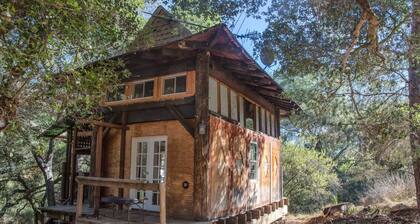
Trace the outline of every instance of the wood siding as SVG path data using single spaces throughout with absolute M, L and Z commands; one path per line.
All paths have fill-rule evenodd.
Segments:
M 249 210 L 275 201 L 280 200 L 280 176 L 279 172 L 280 168 L 280 140 L 269 136 L 242 128 L 238 125 L 233 124 L 215 116 L 210 115 L 210 144 L 209 181 L 210 185 L 208 189 L 209 197 L 209 217 L 212 218 L 238 214 L 239 212 Z M 254 181 L 248 179 L 249 164 L 248 163 L 250 142 L 257 142 L 259 153 L 258 160 L 258 178 Z
M 167 156 L 168 160 L 167 167 L 167 178 L 166 182 L 167 190 L 167 213 L 168 217 L 188 219 L 192 219 L 193 201 L 193 193 L 194 147 L 194 142 L 191 136 L 178 121 L 174 121 L 147 122 L 128 125 L 129 128 L 126 134 L 125 162 L 124 173 L 125 178 L 129 179 L 131 170 L 131 147 L 132 139 L 136 137 L 159 136 L 168 136 L 168 145 Z M 104 141 L 104 152 L 103 171 L 104 177 L 118 178 L 119 174 L 120 131 L 111 129 Z M 116 196 L 119 193 L 113 189 L 106 189 L 105 192 L 107 195 L 112 194 Z M 184 181 L 189 182 L 189 186 L 186 190 L 181 186 Z M 129 197 L 129 192 L 124 192 L 125 197 Z

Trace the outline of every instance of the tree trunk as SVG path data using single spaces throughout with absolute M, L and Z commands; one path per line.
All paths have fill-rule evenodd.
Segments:
M 409 96 L 410 118 L 410 143 L 412 155 L 412 159 L 413 167 L 416 190 L 417 206 L 420 210 L 420 129 L 419 125 L 415 123 L 415 117 L 419 116 L 420 100 L 420 76 L 418 72 L 418 61 L 416 58 L 419 47 L 418 35 L 420 19 L 419 12 L 420 8 L 420 4 L 418 0 L 413 0 L 412 3 L 413 5 L 411 37 L 409 43 L 409 50 L 408 54 L 409 62 L 409 68 L 408 72 L 409 76 Z
M 44 164 L 44 177 L 46 184 L 46 190 L 47 202 L 48 206 L 52 206 L 55 205 L 55 193 L 54 188 L 53 169 L 53 154 L 54 140 L 50 138 L 49 143 L 49 147 L 48 151 L 51 152 L 45 159 Z

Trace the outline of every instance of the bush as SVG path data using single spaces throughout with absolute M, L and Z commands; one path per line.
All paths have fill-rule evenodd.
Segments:
M 289 208 L 292 213 L 310 213 L 318 210 L 327 204 L 337 202 L 337 198 L 334 196 L 336 191 L 339 186 L 337 177 L 333 170 L 334 165 L 335 165 L 332 159 L 317 151 L 304 148 L 300 146 L 289 144 L 283 146 L 282 155 L 282 162 L 284 169 L 284 179 L 283 184 L 285 196 L 289 198 L 290 202 L 290 206 Z

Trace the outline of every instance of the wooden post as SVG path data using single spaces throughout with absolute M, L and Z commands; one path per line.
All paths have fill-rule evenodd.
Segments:
M 77 127 L 75 127 L 73 131 L 72 138 L 71 157 L 71 163 L 70 168 L 71 166 L 71 172 L 69 188 L 69 195 L 70 201 L 69 199 L 69 204 L 72 205 L 74 204 L 75 183 L 76 172 L 77 164 L 76 152 L 77 134 Z
M 127 116 L 127 112 L 122 112 L 121 116 L 121 123 L 124 127 L 121 130 L 120 142 L 120 146 L 119 171 L 119 177 L 120 179 L 124 179 L 124 174 L 125 158 L 126 138 L 126 130 Z M 124 193 L 124 189 L 122 188 L 121 187 L 118 191 L 118 193 L 119 197 L 123 197 Z M 123 205 L 119 206 L 119 209 L 122 210 L 122 206 Z
M 102 147 L 103 135 L 103 131 L 104 127 L 102 126 L 98 126 L 97 131 L 96 141 L 95 160 L 95 176 L 97 177 L 101 177 L 102 175 L 102 165 Z M 94 194 L 94 214 L 97 215 L 100 204 L 100 187 L 95 187 Z
M 71 165 L 71 161 L 72 137 L 72 128 L 68 128 L 70 129 L 67 129 L 67 134 L 66 153 L 65 162 L 62 179 L 62 189 L 61 200 L 63 201 L 69 198 L 69 186 L 70 182 L 69 181 L 70 177 Z
M 83 208 L 83 194 L 84 184 L 78 183 L 78 190 L 77 197 L 76 214 L 76 222 L 79 217 L 81 217 Z
M 95 176 L 95 174 L 96 168 L 95 170 L 96 162 L 96 152 L 97 132 L 96 127 L 93 127 L 91 139 L 91 149 L 90 154 L 91 158 L 90 163 L 90 176 Z M 93 207 L 94 205 L 94 187 L 90 186 L 89 189 L 89 207 Z
M 159 184 L 160 200 L 160 224 L 166 224 L 166 187 L 165 182 Z
M 207 196 L 208 184 L 208 151 L 209 145 L 208 146 L 209 137 L 209 119 L 208 100 L 209 76 L 210 52 L 206 51 L 198 53 L 196 60 L 196 83 L 195 106 L 196 115 L 195 124 L 195 136 L 194 141 L 195 141 L 194 164 L 194 178 L 193 211 L 194 219 L 199 220 L 208 220 L 208 200 Z M 204 126 L 206 131 L 200 134 L 200 126 Z

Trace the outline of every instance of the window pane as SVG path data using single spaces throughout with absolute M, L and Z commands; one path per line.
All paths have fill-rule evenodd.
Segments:
M 166 79 L 164 82 L 164 94 L 170 94 L 174 93 L 174 83 L 175 79 L 173 78 L 169 79 Z
M 144 97 L 148 97 L 153 96 L 154 82 L 155 81 L 149 81 L 145 82 L 145 88 Z
M 144 83 L 138 83 L 140 84 L 136 84 L 134 90 L 134 98 L 139 98 L 144 97 Z
M 157 153 L 159 153 L 159 143 L 160 142 L 156 141 L 154 143 L 154 151 L 155 155 Z
M 178 76 L 180 77 L 176 77 L 176 93 L 185 92 L 186 92 L 186 76 Z
M 161 153 L 165 152 L 166 141 L 161 141 L 160 144 L 160 151 Z

